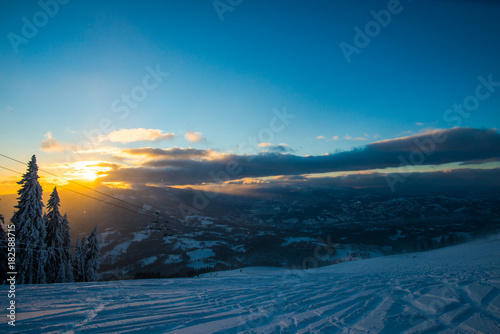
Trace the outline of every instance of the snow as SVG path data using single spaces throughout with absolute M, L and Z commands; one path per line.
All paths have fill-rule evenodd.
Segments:
M 211 268 L 215 267 L 215 262 L 212 261 L 208 262 L 204 261 L 204 260 L 209 258 L 215 256 L 215 254 L 213 250 L 209 248 L 204 248 L 206 249 L 199 249 L 185 253 L 190 257 L 190 262 L 187 266 L 194 269 Z
M 131 243 L 130 239 L 129 241 L 124 242 L 117 245 L 109 252 L 108 251 L 107 256 L 117 256 L 126 252 Z
M 198 278 L 122 281 L 16 286 L 16 306 L 17 312 L 16 333 L 107 333 L 111 332 L 130 333 L 323 333 L 500 333 L 500 237 L 427 252 L 375 258 L 315 269 L 297 270 L 274 268 L 246 268 L 230 271 L 206 274 Z M 192 260 L 209 254 L 209 250 L 191 252 Z M 0 318 L 0 328 L 6 329 L 8 318 L 4 316 Z M 0 294 L 6 296 L 8 286 L 1 286 Z M 209 265 L 198 259 L 196 265 Z
M 207 227 L 208 225 L 212 225 L 213 223 L 212 221 L 206 220 L 201 220 L 200 223 L 203 227 Z
M 195 261 L 205 259 L 210 257 L 215 256 L 215 254 L 212 249 L 206 248 L 208 249 L 200 249 L 192 251 L 186 253 L 190 258 L 191 261 Z
M 164 261 L 165 264 L 169 264 L 182 262 L 182 255 L 179 254 L 177 255 L 170 254 Z
M 212 217 L 197 215 L 189 215 L 191 216 L 186 216 L 184 220 L 186 223 L 191 222 L 197 221 L 199 223 L 204 226 L 209 225 L 214 223 L 212 222 L 217 220 L 217 219 Z
M 282 247 L 290 245 L 294 243 L 307 242 L 311 242 L 318 243 L 318 240 L 313 238 L 307 237 L 286 237 L 284 241 L 280 246 Z
M 203 241 L 180 237 L 164 237 L 163 239 L 165 244 L 173 244 L 173 250 L 180 250 L 184 251 L 188 250 L 199 249 L 205 247 L 211 247 L 228 243 L 223 241 L 209 240 L 203 240 Z
M 237 252 L 244 253 L 247 251 L 247 250 L 244 245 L 240 245 L 236 246 L 233 246 L 232 249 Z
M 114 263 L 116 263 L 116 257 L 120 256 L 121 254 L 125 254 L 127 251 L 132 242 L 140 242 L 145 239 L 146 239 L 150 236 L 151 232 L 148 230 L 149 231 L 144 231 L 132 233 L 133 238 L 117 245 L 110 251 L 105 254 L 104 260 L 109 262 L 113 264 Z
M 151 264 L 155 262 L 159 258 L 156 256 L 151 256 L 153 257 L 149 257 L 141 260 L 139 262 L 142 266 L 146 266 Z
M 407 236 L 402 234 L 403 231 L 401 230 L 397 230 L 397 234 L 395 235 L 390 236 L 389 238 L 394 241 L 398 240 L 399 239 L 405 238 Z
M 109 228 L 105 230 L 104 231 L 104 232 L 99 233 L 99 235 L 101 247 L 104 247 L 110 244 L 113 240 L 113 238 L 112 238 L 116 233 L 117 232 L 113 229 Z M 110 237 L 109 239 L 107 238 Z
M 189 263 L 187 266 L 194 269 L 210 268 L 214 268 L 216 264 L 215 262 L 208 262 L 208 263 L 204 261 L 194 261 L 196 262 Z
M 224 230 L 230 233 L 232 232 L 234 228 L 227 225 L 221 224 L 217 224 L 213 226 Z
M 144 230 L 146 231 L 137 232 L 133 233 L 134 238 L 130 241 L 133 242 L 140 242 L 145 239 L 146 239 L 150 236 L 151 232 L 150 230 Z

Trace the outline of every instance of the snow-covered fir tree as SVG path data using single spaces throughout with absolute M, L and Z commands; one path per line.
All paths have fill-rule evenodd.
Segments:
M 42 188 L 39 183 L 38 178 L 38 168 L 34 154 L 28 165 L 27 172 L 23 175 L 22 180 L 17 183 L 23 185 L 18 192 L 19 195 L 16 210 L 11 220 L 15 226 L 17 234 L 16 242 L 18 246 L 16 257 L 16 267 L 18 274 L 18 283 L 32 284 L 33 283 L 45 283 L 45 267 L 47 253 L 45 247 L 45 223 L 43 219 L 43 215 Z
M 100 263 L 100 244 L 98 238 L 98 232 L 97 227 L 95 227 L 88 239 L 86 250 L 86 255 L 85 259 L 86 259 L 85 263 L 86 267 L 85 273 L 86 277 L 86 281 L 90 282 L 97 281 L 98 277 L 97 271 L 99 267 Z
M 47 206 L 48 211 L 45 217 L 46 221 L 46 233 L 45 242 L 47 250 L 47 262 L 45 268 L 47 283 L 61 282 L 65 282 L 66 278 L 64 277 L 65 269 L 64 239 L 63 234 L 63 218 L 59 211 L 60 203 L 60 199 L 56 188 L 55 187 L 50 196 Z
M 85 252 L 87 242 L 85 237 L 82 239 L 78 238 L 73 258 L 73 274 L 75 282 L 85 282 L 85 260 L 86 250 Z
M 69 222 L 67 218 L 66 212 L 63 217 L 62 225 L 63 247 L 64 263 L 63 268 L 64 266 L 63 276 L 61 276 L 61 279 L 64 279 L 65 282 L 73 282 L 73 272 L 72 261 L 71 246 L 71 242 Z

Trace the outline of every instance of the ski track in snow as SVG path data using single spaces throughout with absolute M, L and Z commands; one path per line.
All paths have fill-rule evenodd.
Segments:
M 199 278 L 148 280 L 31 286 L 18 286 L 16 294 L 17 318 L 15 332 L 22 333 L 131 333 L 136 332 L 161 333 L 427 333 L 500 333 L 500 237 L 492 240 L 472 243 L 429 252 L 377 258 L 308 270 L 292 270 L 272 268 L 251 268 L 205 275 Z M 0 332 L 9 328 L 3 315 L 0 324 Z M 0 293 L 6 297 L 8 291 L 2 286 Z

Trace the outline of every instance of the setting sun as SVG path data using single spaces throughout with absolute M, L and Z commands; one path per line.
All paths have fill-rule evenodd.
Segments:
M 106 176 L 105 172 L 110 170 L 110 167 L 105 167 L 101 166 L 99 161 L 81 161 L 75 163 L 71 168 L 73 169 L 64 174 L 71 176 L 69 178 L 76 179 L 82 179 L 91 181 L 95 181 L 97 178 Z
M 111 167 L 102 165 L 104 163 L 100 161 L 79 161 L 74 163 L 52 164 L 46 167 L 61 174 L 62 174 L 64 179 L 71 180 L 94 181 L 97 179 L 106 176 L 106 172 L 110 171 Z
M 87 170 L 89 171 L 83 171 L 85 172 L 81 174 L 82 178 L 93 181 L 98 178 L 98 176 L 95 171 L 91 170 Z

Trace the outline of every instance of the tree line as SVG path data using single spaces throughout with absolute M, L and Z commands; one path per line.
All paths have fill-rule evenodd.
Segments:
M 47 212 L 43 213 L 42 188 L 39 182 L 38 169 L 35 155 L 33 155 L 26 172 L 18 183 L 22 186 L 18 192 L 18 203 L 15 207 L 15 212 L 10 221 L 14 228 L 15 240 L 15 271 L 17 272 L 16 283 L 21 284 L 32 284 L 97 281 L 98 277 L 97 271 L 100 264 L 100 247 L 97 228 L 96 226 L 88 237 L 79 238 L 75 247 L 71 247 L 70 228 L 66 212 L 63 216 L 60 211 L 60 200 L 56 186 L 53 190 L 47 204 Z M 8 257 L 12 258 L 7 245 L 10 240 L 0 224 L 0 282 L 6 281 L 6 272 L 13 271 L 8 268 Z M 0 219 L 3 224 L 5 219 L 0 214 Z

